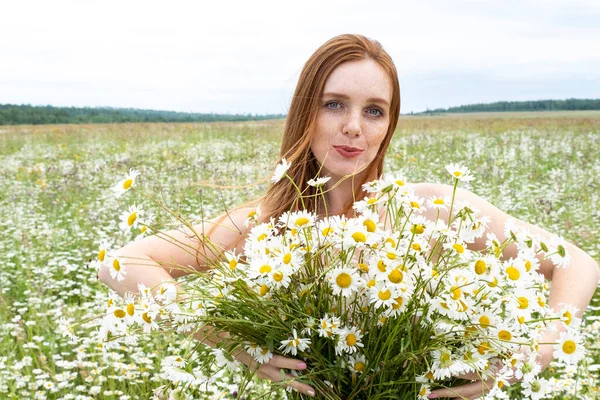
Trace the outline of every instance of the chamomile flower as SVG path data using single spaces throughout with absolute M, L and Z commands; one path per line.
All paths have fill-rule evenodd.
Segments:
M 361 341 L 362 335 L 361 330 L 355 327 L 350 328 L 345 328 L 340 331 L 337 344 L 335 350 L 338 355 L 344 352 L 349 353 L 353 353 L 357 351 L 359 347 L 365 347 Z
M 260 203 L 255 209 L 249 212 L 245 221 L 245 226 L 248 227 L 252 224 L 257 224 L 261 215 L 262 211 Z
M 311 179 L 307 182 L 309 186 L 316 187 L 320 187 L 326 184 L 331 178 L 332 177 L 318 177 L 320 178 L 312 179 Z
M 294 328 L 290 338 L 286 340 L 282 340 L 279 349 L 285 354 L 290 354 L 296 357 L 298 351 L 302 351 L 306 350 L 311 343 L 311 340 L 307 338 L 299 338 L 295 329 Z
M 466 182 L 474 180 L 474 178 L 471 173 L 468 167 L 453 163 L 445 166 L 448 173 L 455 179 L 461 181 Z
M 360 354 L 355 354 L 357 355 L 349 356 L 347 366 L 352 372 L 361 374 L 365 372 L 366 368 L 366 359 L 364 355 Z
M 136 179 L 140 174 L 140 172 L 134 169 L 130 169 L 130 170 L 123 180 L 119 181 L 113 188 L 116 197 L 119 197 L 130 189 L 135 186 Z
M 326 315 L 320 319 L 318 332 L 320 337 L 333 337 L 341 332 L 340 327 L 340 318 L 335 316 L 330 316 Z
M 558 268 L 565 268 L 570 265 L 571 257 L 566 248 L 566 242 L 561 238 L 555 238 L 549 245 L 550 261 Z
M 118 281 L 122 281 L 127 273 L 126 267 L 123 263 L 123 259 L 121 257 L 118 253 L 111 253 L 107 258 L 104 263 L 105 267 L 109 269 L 109 272 L 112 279 L 117 279 Z
M 267 363 L 273 358 L 274 354 L 270 351 L 269 347 L 263 345 L 259 347 L 258 352 L 254 355 L 254 359 L 259 363 L 262 364 Z
M 398 290 L 395 287 L 388 285 L 384 282 L 377 282 L 374 286 L 370 288 L 370 302 L 374 304 L 375 308 L 385 307 L 386 308 L 391 308 L 396 301 L 400 294 Z
M 350 297 L 353 292 L 357 292 L 364 283 L 364 282 L 355 269 L 347 268 L 336 268 L 327 273 L 326 277 L 333 291 L 334 296 L 340 294 L 344 297 Z
M 554 349 L 554 357 L 563 362 L 570 364 L 575 364 L 585 356 L 584 349 L 582 342 L 582 338 L 572 331 L 570 332 L 561 332 L 557 343 L 553 345 Z
M 560 304 L 560 312 L 559 310 L 560 319 L 564 327 L 568 329 L 576 328 L 580 325 L 582 320 L 576 316 L 577 312 L 579 311 L 578 308 L 568 304 Z
M 431 208 L 439 210 L 446 210 L 450 204 L 451 201 L 449 197 L 445 196 L 433 196 L 427 200 L 427 204 L 429 208 Z
M 142 208 L 134 204 L 130 206 L 128 210 L 123 212 L 120 217 L 120 221 L 119 228 L 124 231 L 128 231 L 133 228 L 137 228 L 137 227 L 144 212 Z
M 271 179 L 272 182 L 275 183 L 279 182 L 286 174 L 291 165 L 291 162 L 288 163 L 285 158 L 282 158 L 281 162 L 276 166 L 274 174 Z

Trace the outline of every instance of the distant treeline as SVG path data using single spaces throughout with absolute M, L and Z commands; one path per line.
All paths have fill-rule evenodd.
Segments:
M 189 113 L 169 111 L 146 110 L 123 108 L 88 108 L 41 106 L 0 104 L 0 125 L 39 124 L 71 124 L 94 123 L 157 122 L 203 122 L 226 121 L 241 121 L 275 119 L 285 117 L 285 115 L 277 114 L 262 115 L 242 114 Z
M 600 99 L 568 99 L 566 100 L 548 100 L 526 101 L 505 101 L 483 104 L 474 104 L 448 108 L 449 109 L 441 109 L 428 110 L 418 114 L 457 113 L 480 112 L 507 112 L 530 111 L 546 111 L 569 110 L 600 110 Z

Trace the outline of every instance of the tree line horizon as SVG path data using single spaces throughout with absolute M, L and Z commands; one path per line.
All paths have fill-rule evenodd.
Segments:
M 0 125 L 15 125 L 30 124 L 35 125 L 50 124 L 131 123 L 177 122 L 216 122 L 253 121 L 285 118 L 286 114 L 241 114 L 197 113 L 127 108 L 97 107 L 65 107 L 0 104 Z M 565 100 L 504 101 L 464 105 L 447 108 L 428 109 L 422 112 L 412 112 L 407 115 L 430 115 L 452 113 L 490 112 L 524 112 L 549 111 L 600 110 L 600 99 L 567 99 Z

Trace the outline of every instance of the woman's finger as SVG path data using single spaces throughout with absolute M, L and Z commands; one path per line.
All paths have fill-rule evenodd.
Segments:
M 282 376 L 281 369 L 272 365 L 268 364 L 264 364 L 258 369 L 257 374 L 260 378 L 267 379 L 274 382 L 279 382 L 282 380 Z M 287 372 L 284 376 L 284 379 L 287 380 L 286 385 L 299 392 L 307 395 L 313 397 L 315 396 L 315 392 L 313 388 L 309 385 L 298 381 L 297 378 Z
M 465 399 L 472 400 L 481 397 L 487 393 L 491 388 L 491 382 L 477 381 L 472 383 L 455 387 L 443 389 L 437 389 L 433 391 L 429 396 L 429 398 L 448 398 Z
M 268 363 L 269 364 L 279 368 L 295 370 L 302 370 L 307 368 L 307 364 L 302 361 L 278 355 L 274 355 Z

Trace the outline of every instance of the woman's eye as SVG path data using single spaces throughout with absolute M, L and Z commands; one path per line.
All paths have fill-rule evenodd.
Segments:
M 372 116 L 382 116 L 383 114 L 379 109 L 371 108 L 372 109 L 368 109 L 368 114 Z
M 327 108 L 335 110 L 340 108 L 341 106 L 338 102 L 332 101 L 333 102 L 328 102 L 326 105 Z

